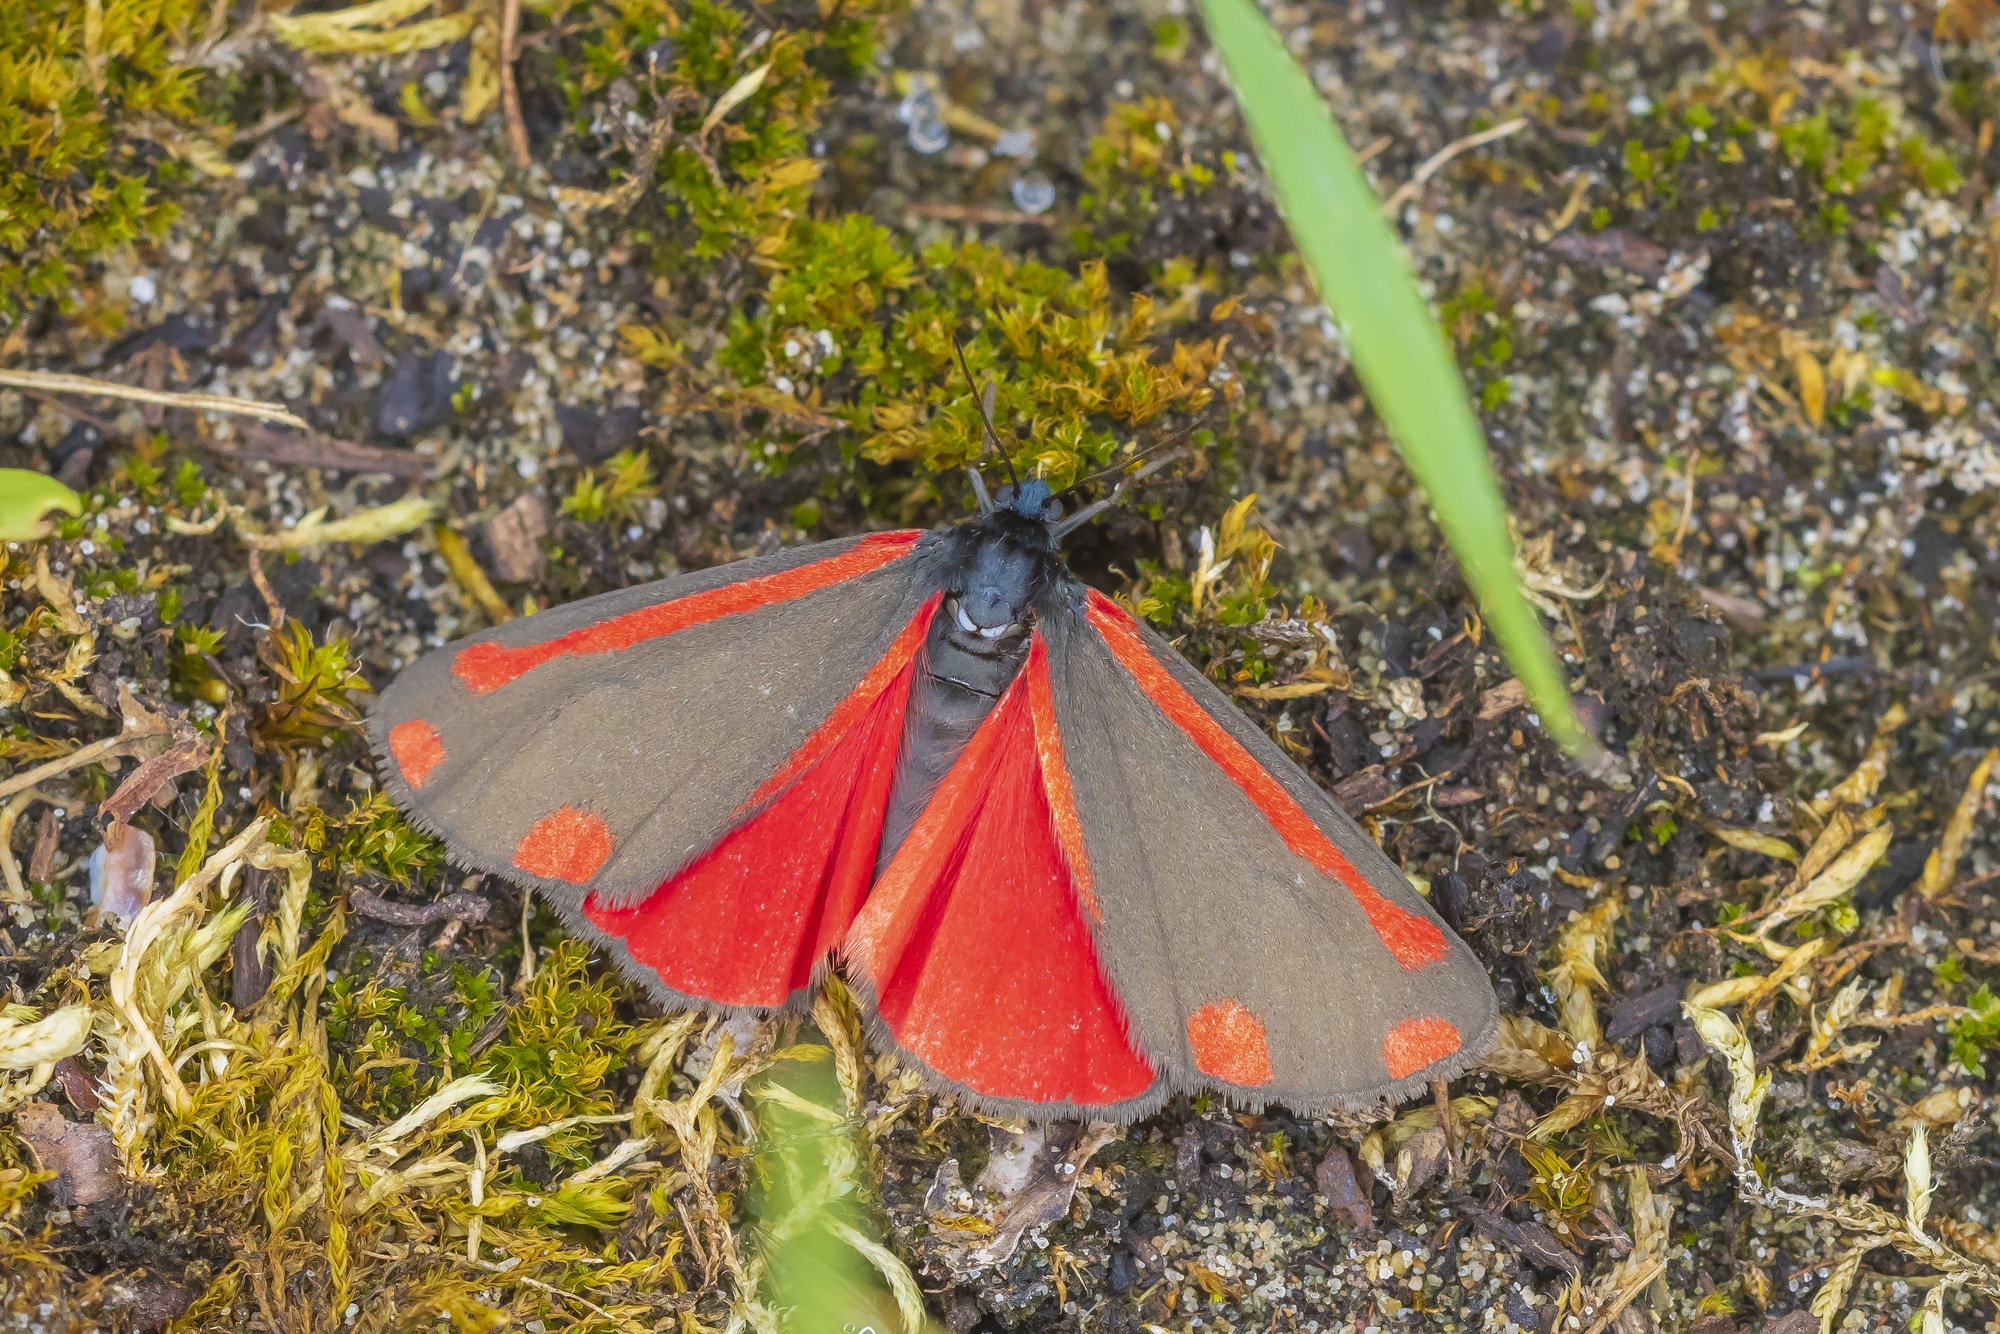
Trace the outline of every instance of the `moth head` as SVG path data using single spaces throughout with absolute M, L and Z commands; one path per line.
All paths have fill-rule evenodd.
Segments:
M 994 497 L 997 508 L 1043 524 L 1051 524 L 1062 518 L 1063 506 L 1043 479 L 1031 477 L 1016 484 L 1011 483 L 1000 488 Z
M 1033 602 L 1044 580 L 1035 553 L 1005 542 L 989 541 L 978 544 L 946 609 L 961 632 L 988 640 L 1016 637 L 1025 633 L 1033 617 Z

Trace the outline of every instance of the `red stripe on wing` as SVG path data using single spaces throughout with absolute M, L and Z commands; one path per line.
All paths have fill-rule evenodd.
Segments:
M 1030 669 L 1010 687 L 967 746 L 875 887 L 842 948 L 874 983 L 879 1011 L 898 1041 L 939 1073 L 985 1096 L 1040 1103 L 1113 1104 L 1141 1095 L 1154 1083 L 1154 1070 L 1128 1037 L 1117 1000 L 1101 966 L 1055 826 L 1037 744 Z
M 777 1007 L 810 981 L 815 966 L 845 936 L 868 891 L 877 857 L 917 649 L 938 601 L 933 597 L 887 653 L 806 742 L 752 804 L 762 808 L 645 899 L 629 907 L 606 906 L 593 896 L 584 903 L 583 913 L 599 930 L 626 943 L 633 956 L 677 992 L 719 1003 Z
M 1351 892 L 1384 946 L 1402 967 L 1415 970 L 1443 959 L 1449 950 L 1438 925 L 1387 900 L 1346 858 L 1280 783 L 1239 744 L 1189 693 L 1147 647 L 1128 614 L 1100 592 L 1090 590 L 1088 617 L 1116 658 L 1146 694 L 1253 802 L 1294 853 Z
M 1094 892 L 1094 879 L 1085 850 L 1081 821 L 1077 811 L 1056 717 L 1048 674 L 1046 645 L 1039 631 L 1034 635 L 1025 671 L 1035 744 L 1056 837 L 1071 875 L 1075 895 L 1094 922 L 1102 923 L 1102 911 Z
M 467 645 L 453 661 L 452 672 L 474 695 L 490 694 L 542 664 L 558 658 L 614 652 L 720 618 L 791 600 L 876 570 L 906 555 L 923 533 L 911 530 L 867 535 L 844 553 L 780 572 L 734 583 L 613 617 L 540 643 L 516 647 L 489 640 Z

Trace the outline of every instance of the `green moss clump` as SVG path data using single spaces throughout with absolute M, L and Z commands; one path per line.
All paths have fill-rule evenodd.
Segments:
M 175 215 L 155 186 L 182 170 L 142 133 L 151 122 L 191 118 L 200 72 L 175 63 L 194 25 L 210 8 L 199 0 L 108 0 L 100 6 L 80 0 L 18 0 L 0 7 L 0 319 L 15 316 L 26 301 L 69 298 L 85 264 L 113 247 L 162 230 Z
M 1624 125 L 1616 199 L 1592 194 L 1591 226 L 1657 225 L 1664 214 L 1670 229 L 1714 230 L 1730 224 L 1742 198 L 1760 191 L 1796 197 L 1824 234 L 1839 235 L 1859 216 L 1893 214 L 1910 188 L 1947 197 L 1963 183 L 1959 164 L 1898 102 L 1797 73 L 1788 60 L 1772 57 L 1719 64 L 1702 80 Z M 1612 116 L 1609 98 L 1598 92 L 1565 107 L 1553 98 L 1544 100 L 1542 113 L 1592 135 L 1603 135 Z
M 1205 193 L 1215 184 L 1218 170 L 1189 151 L 1172 101 L 1151 96 L 1137 103 L 1113 103 L 1087 152 L 1081 173 L 1088 190 L 1078 201 L 1086 223 L 1071 230 L 1071 244 L 1081 254 L 1114 254 L 1128 246 L 1136 229 L 1157 213 L 1163 192 L 1178 200 Z M 1225 168 L 1233 164 L 1233 154 L 1226 154 Z
M 1074 268 L 1024 259 L 976 241 L 917 249 L 864 213 L 813 215 L 808 206 L 822 169 L 811 142 L 832 81 L 867 69 L 884 4 L 845 4 L 815 26 L 774 30 L 715 0 L 637 0 L 622 7 L 567 75 L 569 96 L 582 124 L 585 98 L 601 92 L 663 130 L 650 146 L 628 140 L 630 170 L 651 169 L 667 226 L 648 228 L 655 270 L 663 275 L 725 261 L 746 262 L 767 273 L 760 299 L 738 304 L 718 362 L 731 381 L 710 391 L 715 405 L 748 418 L 753 467 L 774 474 L 832 436 L 843 458 L 945 473 L 969 465 L 985 448 L 976 395 L 957 368 L 956 339 L 975 378 L 997 383 L 996 423 L 1014 464 L 1062 488 L 1109 464 L 1132 433 L 1177 416 L 1183 426 L 1217 397 L 1226 338 L 1191 333 L 1202 285 L 1188 264 L 1175 264 L 1155 287 L 1172 293 L 1164 304 L 1145 291 L 1119 300 L 1095 256 L 1119 250 L 1115 243 L 1081 245 Z M 1090 154 L 1088 210 L 1143 222 L 1161 191 L 1183 196 L 1209 188 L 1216 172 L 1188 154 L 1171 104 L 1154 99 L 1114 109 Z M 565 511 L 586 521 L 615 515 L 616 487 L 590 473 L 565 502 Z M 668 369 L 680 360 L 672 340 L 638 326 L 625 330 L 626 349 L 645 363 Z M 761 69 L 754 91 L 727 105 Z
M 620 79 L 629 80 L 637 114 L 649 124 L 671 125 L 672 135 L 651 167 L 668 217 L 693 224 L 693 244 L 663 241 L 654 250 L 655 265 L 665 271 L 728 254 L 744 254 L 765 263 L 784 245 L 790 226 L 802 217 L 822 164 L 810 154 L 810 137 L 834 78 L 862 72 L 872 60 L 876 17 L 886 6 L 868 0 L 844 5 L 817 27 L 774 31 L 736 8 L 704 0 L 677 6 L 665 0 L 628 0 L 585 49 L 581 67 L 565 71 L 565 92 L 587 128 L 583 100 Z M 725 96 L 760 68 L 766 71 L 752 92 L 710 125 L 709 116 Z M 636 150 L 631 169 L 643 169 L 644 150 Z
M 607 1083 L 639 1035 L 614 1015 L 622 993 L 616 981 L 589 967 L 590 949 L 578 940 L 563 940 L 542 958 L 524 999 L 509 1015 L 506 1037 L 491 1049 L 480 1068 L 510 1088 L 511 1096 L 502 1122 L 515 1127 L 539 1126 L 570 1117 L 606 1114 L 613 1106 Z M 585 1126 L 550 1136 L 543 1144 L 550 1157 L 588 1162 L 590 1134 Z
M 862 215 L 847 216 L 798 228 L 756 314 L 739 315 L 720 361 L 750 389 L 742 398 L 767 416 L 758 466 L 780 468 L 797 447 L 837 425 L 854 431 L 853 451 L 877 463 L 912 462 L 937 473 L 967 466 L 985 447 L 976 393 L 956 367 L 955 338 L 976 381 L 996 382 L 995 425 L 1016 466 L 1064 487 L 1111 461 L 1119 446 L 1118 428 L 1140 428 L 1169 413 L 1199 413 L 1217 394 L 1210 383 L 1227 343 L 1221 337 L 1166 344 L 1163 325 L 1189 317 L 1186 309 L 1162 310 L 1143 292 L 1118 308 L 1101 262 L 1085 261 L 1074 274 L 973 241 L 908 253 L 894 234 Z

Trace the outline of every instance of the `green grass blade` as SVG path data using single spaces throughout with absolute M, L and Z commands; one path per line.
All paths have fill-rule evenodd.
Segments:
M 1428 499 L 1496 638 L 1526 688 L 1546 730 L 1573 754 L 1596 749 L 1577 721 L 1553 650 L 1515 577 L 1505 506 L 1457 368 L 1408 267 L 1402 248 L 1325 104 L 1252 0 L 1200 0 L 1212 39 L 1223 58 L 1264 167 L 1297 245 L 1341 328 L 1360 379 Z
M 49 475 L 20 469 L 0 468 L 0 541 L 33 541 L 48 535 L 56 526 L 44 517 L 54 511 L 74 516 L 83 510 L 82 498 Z

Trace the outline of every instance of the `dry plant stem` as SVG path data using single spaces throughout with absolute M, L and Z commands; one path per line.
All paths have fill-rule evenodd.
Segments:
M 519 101 L 514 64 L 520 17 L 520 0 L 504 0 L 500 35 L 499 72 L 502 109 L 510 148 L 515 165 L 525 171 L 532 166 L 532 156 Z
M 142 725 L 129 726 L 119 734 L 81 747 L 67 755 L 47 762 L 33 769 L 0 782 L 0 797 L 9 797 L 33 786 L 44 779 L 54 777 L 73 768 L 109 757 L 135 741 L 158 735 L 166 730 L 164 723 L 150 727 Z
M 275 593 L 262 566 L 260 553 L 254 546 L 246 551 L 252 581 L 266 606 L 269 619 L 268 629 L 275 632 L 285 624 L 286 615 L 282 604 Z
M 217 395 L 156 391 L 82 376 L 32 371 L 0 370 L 0 386 L 101 396 L 172 407 L 227 413 L 278 422 L 305 430 L 310 430 L 308 423 L 278 405 Z
M 1392 219 L 1402 206 L 1416 197 L 1431 177 L 1463 152 L 1509 136 L 1525 128 L 1528 122 L 1521 117 L 1482 132 L 1457 140 L 1426 160 L 1406 183 L 1397 190 L 1383 205 L 1383 214 Z
M 573 1302 L 586 1309 L 609 1324 L 616 1326 L 622 1323 L 605 1310 L 580 1295 L 523 1274 L 510 1273 L 511 1265 L 507 1266 L 483 1260 L 468 1260 L 464 1261 L 486 1272 L 508 1275 L 508 1281 L 516 1282 Z
M 1666 1266 L 1666 1258 L 1659 1258 L 1636 1279 L 1622 1290 L 1610 1306 L 1603 1311 L 1589 1328 L 1585 1334 L 1602 1334 L 1624 1311 L 1641 1292 L 1663 1273 Z
M 11 839 L 19 816 L 34 802 L 49 799 L 37 789 L 30 788 L 15 795 L 0 812 L 0 872 L 4 872 L 5 881 L 10 894 L 18 899 L 26 891 L 11 847 Z

